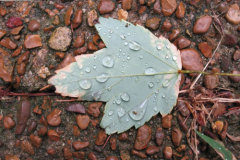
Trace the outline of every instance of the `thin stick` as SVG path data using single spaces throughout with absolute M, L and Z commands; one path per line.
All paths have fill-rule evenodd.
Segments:
M 107 139 L 102 148 L 103 149 L 104 149 L 106 145 L 112 134 L 110 134 Z
M 54 86 L 50 84 L 46 86 L 45 86 L 38 91 L 40 91 L 44 90 L 52 86 Z

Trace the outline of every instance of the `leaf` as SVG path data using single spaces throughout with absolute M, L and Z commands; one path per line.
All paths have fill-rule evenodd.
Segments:
M 76 61 L 64 68 L 56 71 L 57 74 L 49 80 L 49 83 L 55 85 L 57 93 L 61 93 L 62 96 L 78 97 L 80 99 L 90 101 L 94 100 L 107 102 L 101 123 L 101 127 L 106 129 L 106 133 L 109 134 L 117 132 L 120 133 L 134 126 L 137 128 L 141 126 L 153 116 L 159 112 L 164 116 L 171 112 L 178 96 L 179 89 L 180 75 L 177 71 L 181 69 L 181 62 L 180 53 L 173 44 L 163 37 L 157 38 L 148 30 L 140 26 L 136 26 L 128 22 L 99 17 L 99 23 L 95 25 L 96 28 L 107 47 L 98 51 L 93 54 L 80 55 L 75 57 Z
M 222 145 L 216 141 L 205 135 L 204 134 L 197 131 L 195 131 L 199 137 L 200 137 L 212 147 L 224 160 L 236 160 L 236 159 L 233 154 Z

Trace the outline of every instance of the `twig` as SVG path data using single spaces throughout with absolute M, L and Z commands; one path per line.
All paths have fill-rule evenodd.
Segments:
M 104 149 L 106 145 L 112 134 L 110 134 L 107 139 L 102 148 L 103 149 Z
M 50 84 L 46 86 L 45 86 L 38 91 L 40 91 L 44 90 L 52 86 L 54 86 Z

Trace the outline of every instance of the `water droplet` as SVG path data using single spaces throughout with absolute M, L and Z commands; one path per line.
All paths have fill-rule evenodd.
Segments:
M 108 85 L 107 90 L 109 90 L 110 92 L 111 89 L 110 85 L 109 87 Z
M 117 30 L 120 28 L 116 27 Z
M 102 59 L 102 63 L 105 67 L 109 67 L 109 68 L 113 67 L 114 63 L 114 58 L 113 60 L 112 56 L 108 55 L 106 56 Z
M 126 121 L 128 122 L 129 120 L 127 117 Z
M 101 91 L 97 91 L 99 92 L 92 93 L 92 96 L 96 102 L 100 97 L 101 97 L 102 93 Z
M 165 87 L 168 87 L 170 85 L 170 81 L 169 80 L 165 80 L 167 81 L 163 82 L 162 86 L 163 84 L 163 87 L 167 88 Z
M 158 94 L 159 93 L 158 89 L 156 92 L 155 90 L 155 94 Z
M 114 100 L 113 103 L 114 104 L 117 102 Z
M 173 56 L 172 58 L 175 62 L 177 60 L 177 56 Z
M 128 46 L 128 42 L 124 42 L 125 47 L 127 44 Z
M 109 33 L 112 34 L 114 32 L 111 30 L 109 30 Z
M 137 42 L 135 41 L 131 41 L 129 44 L 129 48 L 133 50 L 137 51 L 141 49 L 141 45 Z
M 98 27 L 99 32 L 101 29 L 101 27 Z
M 147 106 L 147 101 L 148 101 L 147 99 L 145 100 L 141 103 L 136 106 L 129 111 L 129 113 L 130 117 L 134 120 L 141 120 L 145 114 Z
M 103 82 L 102 83 L 107 81 L 110 75 L 107 73 L 101 73 L 96 76 L 96 80 L 99 82 Z
M 107 33 L 104 32 L 103 34 L 105 35 Z
M 130 60 L 131 59 L 130 56 L 127 56 L 127 60 Z
M 139 58 L 142 59 L 143 57 L 144 56 L 140 55 Z
M 80 74 L 83 75 L 83 72 L 81 70 Z
M 86 71 L 87 73 L 91 72 L 91 68 L 90 67 L 86 67 L 85 69 L 85 73 Z
M 108 114 L 109 116 L 113 115 L 113 111 L 109 111 Z
M 94 55 L 94 59 L 97 59 L 97 55 Z
M 121 104 L 121 100 L 119 99 L 117 99 L 116 102 L 116 104 L 120 105 Z
M 119 117 L 120 117 L 124 116 L 126 112 L 124 108 L 120 107 L 122 108 L 118 108 L 117 111 Z M 128 122 L 128 119 L 127 120 Z
M 161 81 L 159 79 L 155 82 L 159 83 Z
M 170 56 L 166 55 L 165 58 L 168 59 L 169 57 Z
M 128 33 L 127 32 L 128 36 L 132 35 L 129 33 Z
M 149 68 L 146 68 L 144 73 L 147 75 L 157 74 L 155 73 L 157 73 L 157 69 L 152 67 L 147 67 Z
M 158 46 L 157 44 L 157 49 L 160 50 L 162 50 L 162 47 L 160 43 Z
M 123 62 L 125 62 L 125 59 L 122 59 Z
M 157 110 L 157 106 L 156 106 L 153 108 L 156 113 Z
M 148 85 L 150 88 L 154 87 L 154 83 L 153 82 L 149 82 Z
M 127 53 L 123 52 L 122 55 L 125 55 Z
M 108 38 L 111 38 L 111 35 L 109 35 Z
M 120 47 L 119 52 L 122 52 L 122 49 Z
M 90 88 L 91 86 L 91 81 L 89 80 L 81 80 L 79 83 L 79 84 L 82 89 L 86 89 L 85 90 Z
M 94 65 L 93 68 L 94 69 L 98 68 Z
M 167 96 L 164 94 L 163 93 L 162 98 L 165 98 Z
M 130 96 L 127 92 L 123 92 L 125 93 L 122 93 L 120 97 L 121 97 L 122 100 L 127 102 L 128 101 L 130 100 Z
M 121 36 L 120 34 L 121 39 L 124 39 L 122 40 L 126 39 L 126 36 L 122 34 Z
M 169 49 L 170 49 L 170 47 L 167 43 L 166 48 Z

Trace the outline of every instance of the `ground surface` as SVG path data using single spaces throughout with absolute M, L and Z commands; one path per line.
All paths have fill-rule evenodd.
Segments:
M 195 155 L 190 146 L 197 140 L 199 152 L 198 158 L 207 159 L 221 159 L 218 154 L 199 138 L 194 140 L 186 134 L 190 128 L 196 127 L 212 138 L 219 139 L 234 154 L 236 158 L 240 160 L 240 146 L 238 142 L 225 136 L 226 132 L 235 137 L 240 136 L 239 102 L 220 102 L 215 98 L 239 99 L 240 95 L 239 88 L 240 88 L 239 77 L 218 76 L 213 75 L 201 77 L 198 81 L 193 92 L 189 93 L 188 89 L 195 78 L 186 73 L 181 88 L 182 92 L 179 96 L 179 102 L 170 115 L 163 119 L 159 114 L 155 116 L 140 129 L 132 128 L 120 135 L 112 134 L 103 150 L 103 145 L 108 137 L 100 127 L 99 123 L 103 115 L 104 103 L 86 102 L 58 102 L 58 100 L 67 100 L 71 98 L 59 96 L 47 96 L 55 91 L 53 86 L 42 91 L 38 90 L 47 85 L 48 78 L 54 75 L 55 70 L 61 68 L 74 61 L 74 56 L 82 54 L 91 54 L 95 51 L 104 47 L 104 44 L 97 35 L 97 31 L 93 26 L 97 16 L 102 16 L 123 19 L 146 27 L 158 37 L 161 35 L 167 38 L 181 50 L 184 70 L 202 70 L 221 39 L 219 31 L 224 33 L 223 41 L 206 71 L 210 72 L 231 73 L 240 74 L 240 52 L 239 48 L 240 42 L 240 0 L 181 0 L 124 0 L 120 1 L 112 0 L 91 0 L 63 2 L 58 1 L 0 2 L 0 84 L 1 88 L 0 115 L 0 159 L 32 159 L 36 160 L 51 159 L 94 159 L 93 153 L 97 159 L 156 159 L 194 159 Z M 50 39 L 53 32 L 57 27 L 66 27 L 62 35 L 58 35 Z M 15 93 L 29 93 L 33 95 L 37 93 L 44 93 L 36 97 L 19 96 Z M 80 104 L 73 112 L 69 112 L 71 104 Z M 211 98 L 203 101 L 196 98 Z M 215 129 L 223 124 L 223 129 Z M 187 147 L 181 150 L 178 146 Z M 207 117 L 210 111 L 210 119 Z M 12 96 L 7 96 L 11 92 Z M 141 144 L 136 144 L 139 140 Z

